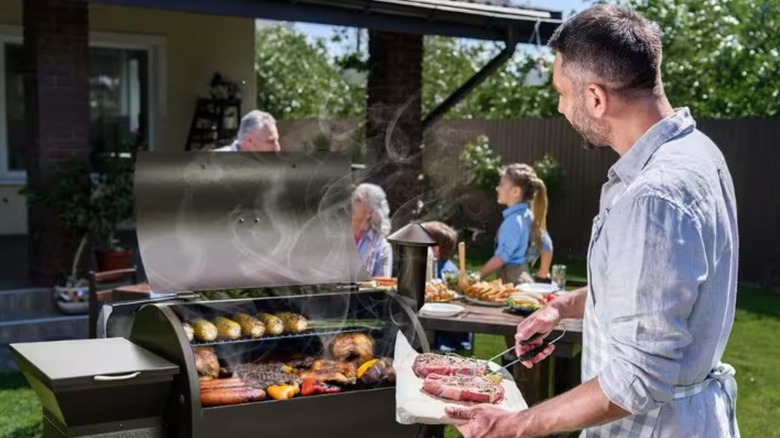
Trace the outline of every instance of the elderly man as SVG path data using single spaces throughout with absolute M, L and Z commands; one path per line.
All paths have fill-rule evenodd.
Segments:
M 242 119 L 239 128 L 237 139 L 232 144 L 213 150 L 220 152 L 276 152 L 280 151 L 279 138 L 275 119 L 268 113 L 257 110 L 253 110 L 246 114 Z
M 620 155 L 602 189 L 600 211 L 593 224 L 588 257 L 589 287 L 560 296 L 518 325 L 516 339 L 523 342 L 536 333 L 550 333 L 563 318 L 584 317 L 582 384 L 565 394 L 517 414 L 488 407 L 452 410 L 450 415 L 466 420 L 460 428 L 465 437 L 529 437 L 580 429 L 589 437 L 739 437 L 735 413 L 736 387 L 733 368 L 720 362 L 732 327 L 736 301 L 738 237 L 734 187 L 724 158 L 714 143 L 697 129 L 688 109 L 673 109 L 664 93 L 660 70 L 662 51 L 659 30 L 635 12 L 620 7 L 601 5 L 585 10 L 561 26 L 550 40 L 550 47 L 557 51 L 553 69 L 553 84 L 559 95 L 559 110 L 582 135 L 588 148 L 611 148 Z M 548 356 L 554 348 L 550 347 L 523 365 L 529 367 Z M 529 350 L 536 342 L 516 347 L 519 355 Z

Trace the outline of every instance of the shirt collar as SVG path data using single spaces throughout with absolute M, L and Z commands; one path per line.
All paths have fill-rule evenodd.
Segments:
M 644 167 L 661 145 L 683 134 L 687 134 L 694 130 L 696 124 L 687 107 L 683 107 L 670 116 L 658 122 L 642 135 L 632 147 L 610 168 L 609 177 L 616 176 L 625 184 L 630 184 Z
M 521 213 L 527 211 L 528 207 L 528 204 L 524 202 L 521 202 L 505 209 L 502 212 L 504 218 L 514 214 Z

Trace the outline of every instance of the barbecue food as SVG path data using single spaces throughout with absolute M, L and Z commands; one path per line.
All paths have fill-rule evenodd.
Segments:
M 464 292 L 464 294 L 474 299 L 492 302 L 502 302 L 509 298 L 513 294 L 518 292 L 518 291 L 515 285 L 511 283 L 504 284 L 501 279 L 497 279 L 490 282 L 478 282 L 468 287 Z
M 215 378 L 219 376 L 220 368 L 217 356 L 212 348 L 204 347 L 192 348 L 195 361 L 195 366 L 199 376 Z
M 296 382 L 291 384 L 277 385 L 269 386 L 267 389 L 268 395 L 275 400 L 286 400 L 291 398 L 300 393 L 300 385 Z
M 237 323 L 227 318 L 222 316 L 217 316 L 214 320 L 218 333 L 218 338 L 224 340 L 235 340 L 241 337 L 241 326 Z
M 231 387 L 240 387 L 247 386 L 243 379 L 233 377 L 235 378 L 201 378 L 199 381 L 199 385 L 201 392 L 208 390 L 210 390 Z
M 382 358 L 380 359 L 373 359 L 360 366 L 358 370 L 357 375 L 361 382 L 368 384 L 376 384 L 384 382 L 394 383 L 396 378 L 395 371 L 392 364 L 392 360 L 388 358 Z
M 285 332 L 294 334 L 301 333 L 307 330 L 308 326 L 308 322 L 302 315 L 296 314 L 289 312 L 281 312 L 276 314 L 283 322 Z
M 191 342 L 194 338 L 194 329 L 189 323 L 185 322 L 182 325 L 186 336 L 189 341 Z
M 301 387 L 301 395 L 306 396 L 322 394 L 326 394 L 337 393 L 341 391 L 341 388 L 318 381 L 312 378 L 307 378 L 302 381 Z
M 412 367 L 416 376 L 421 377 L 425 377 L 431 374 L 468 376 L 480 376 L 485 374 L 487 370 L 486 364 L 473 359 L 466 358 L 459 356 L 444 355 L 433 353 L 424 353 L 417 356 Z
M 285 370 L 285 366 L 280 363 L 249 363 L 237 365 L 234 370 L 236 376 L 242 379 L 250 386 L 260 388 L 266 388 L 270 386 L 287 384 L 300 382 L 300 377 Z
M 431 281 L 426 283 L 425 292 L 425 300 L 429 302 L 448 302 L 457 298 L 457 294 L 452 290 L 449 289 L 444 283 L 436 281 Z
M 245 313 L 236 313 L 232 319 L 240 325 L 242 334 L 247 337 L 256 338 L 263 336 L 265 332 L 265 325 L 256 318 Z
M 228 387 L 212 389 L 202 391 L 200 397 L 201 403 L 204 407 L 237 404 L 264 400 L 266 396 L 266 392 L 261 389 L 245 386 L 241 387 Z
M 198 341 L 205 342 L 212 342 L 217 339 L 218 331 L 215 325 L 210 322 L 203 319 L 197 319 L 191 323 L 194 332 L 194 336 Z
M 333 358 L 339 361 L 347 361 L 356 360 L 362 364 L 373 358 L 373 340 L 368 336 L 362 333 L 346 333 L 336 336 L 330 345 L 330 351 Z
M 437 374 L 431 374 L 426 377 L 423 383 L 423 391 L 434 396 L 457 401 L 481 403 L 499 403 L 504 397 L 504 390 L 502 386 L 491 381 L 483 376 L 444 376 Z
M 274 336 L 281 335 L 284 331 L 284 324 L 282 320 L 278 317 L 274 315 L 267 313 L 261 313 L 263 312 L 257 314 L 257 318 L 265 324 L 265 332 L 270 335 Z
M 313 379 L 320 382 L 331 382 L 346 385 L 356 383 L 357 375 L 355 363 L 321 359 L 314 361 L 310 369 L 297 371 L 297 375 L 303 379 Z

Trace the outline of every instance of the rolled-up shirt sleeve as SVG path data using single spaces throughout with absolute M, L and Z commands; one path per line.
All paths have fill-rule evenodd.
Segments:
M 657 196 L 647 195 L 623 206 L 616 206 L 609 214 L 602 236 L 607 239 L 607 282 L 603 291 L 597 292 L 597 299 L 605 300 L 604 314 L 599 316 L 610 340 L 609 350 L 610 362 L 598 375 L 599 384 L 609 400 L 633 414 L 642 414 L 671 401 L 674 395 L 674 387 L 678 382 L 682 350 L 693 341 L 687 323 L 701 284 L 707 277 L 707 265 L 702 233 L 694 218 L 685 212 L 683 208 Z

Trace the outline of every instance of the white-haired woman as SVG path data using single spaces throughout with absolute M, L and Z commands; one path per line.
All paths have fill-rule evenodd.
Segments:
M 384 190 L 375 184 L 365 183 L 360 185 L 353 191 L 351 204 L 352 220 L 352 227 L 358 251 L 362 262 L 372 277 L 391 277 L 393 257 L 391 245 L 387 242 L 386 238 L 390 231 L 389 205 Z

